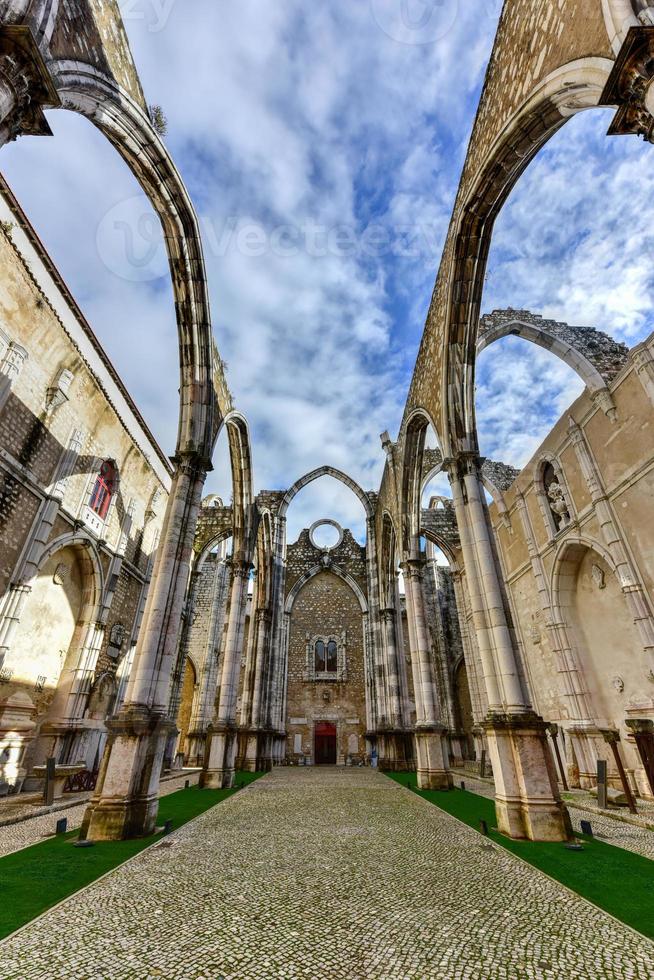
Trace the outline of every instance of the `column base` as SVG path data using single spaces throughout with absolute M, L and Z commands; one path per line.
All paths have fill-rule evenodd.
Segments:
M 233 787 L 235 776 L 235 762 L 238 738 L 238 733 L 235 727 L 226 725 L 209 727 L 207 734 L 207 748 L 203 770 L 200 777 L 200 787 L 205 788 L 227 789 Z
M 559 796 L 556 772 L 544 720 L 534 712 L 528 711 L 517 714 L 491 713 L 484 723 L 496 787 L 496 812 L 498 829 L 511 838 L 547 841 L 564 841 L 571 838 L 572 830 L 569 815 Z
M 416 727 L 415 738 L 417 781 L 418 788 L 424 790 L 443 790 L 451 789 L 453 785 L 453 778 L 447 763 L 447 738 L 445 726 L 427 726 Z
M 109 737 L 104 753 L 96 790 L 84 816 L 80 837 L 95 841 L 119 840 L 152 835 L 155 829 L 159 802 L 159 782 L 165 746 L 172 724 L 166 716 L 142 706 L 129 706 L 107 722 Z

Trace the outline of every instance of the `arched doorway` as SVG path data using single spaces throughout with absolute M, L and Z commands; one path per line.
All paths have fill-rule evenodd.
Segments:
M 323 721 L 315 723 L 314 732 L 314 755 L 315 765 L 335 765 L 337 754 L 337 735 L 336 724 L 329 722 Z

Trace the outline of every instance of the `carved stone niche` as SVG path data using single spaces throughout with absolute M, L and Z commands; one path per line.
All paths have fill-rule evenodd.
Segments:
M 569 525 L 571 521 L 571 514 L 566 496 L 556 471 L 551 463 L 547 462 L 542 471 L 542 483 L 555 532 L 559 532 Z
M 618 135 L 629 134 L 641 136 L 647 141 L 654 142 L 654 48 L 654 26 L 633 26 L 629 30 L 601 96 L 599 105 L 619 106 L 607 134 Z

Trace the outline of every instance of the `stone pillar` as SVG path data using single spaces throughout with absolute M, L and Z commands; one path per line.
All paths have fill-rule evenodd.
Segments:
M 413 677 L 417 716 L 416 720 L 415 739 L 417 762 L 417 782 L 420 789 L 442 789 L 451 787 L 452 779 L 447 760 L 446 730 L 440 719 L 440 706 L 434 680 L 431 646 L 427 626 L 422 588 L 422 559 L 410 559 L 402 564 L 404 579 Z
M 366 688 L 368 695 L 366 726 L 369 732 L 374 732 L 385 713 L 383 686 L 383 649 L 382 626 L 380 616 L 380 595 L 377 556 L 375 517 L 370 515 L 367 520 L 366 553 L 366 569 L 368 600 L 368 629 L 367 660 L 368 672 Z
M 496 814 L 500 831 L 512 837 L 555 841 L 567 839 L 570 833 L 569 817 L 559 797 L 556 773 L 544 721 L 534 712 L 522 687 L 511 629 L 507 618 L 505 600 L 482 486 L 479 457 L 472 453 L 462 453 L 458 458 L 443 461 L 451 483 L 474 622 L 488 696 L 489 712 L 484 722 L 490 759 L 496 784 Z
M 269 609 L 260 608 L 255 613 L 254 661 L 254 673 L 251 709 L 249 717 L 246 723 L 250 727 L 244 764 L 246 771 L 256 771 L 262 763 L 263 751 L 263 741 L 261 730 L 263 722 L 262 713 L 262 700 L 265 678 L 265 668 L 270 638 L 270 632 L 272 617 Z
M 175 470 L 151 582 L 124 705 L 108 723 L 109 736 L 103 757 L 95 793 L 85 815 L 82 831 L 91 840 L 122 839 L 152 834 L 156 822 L 160 773 L 170 721 L 167 714 L 172 672 L 174 666 L 196 525 L 201 503 L 202 491 L 209 463 L 192 452 L 174 458 Z
M 251 566 L 249 562 L 234 560 L 232 564 L 232 583 L 229 615 L 222 666 L 218 709 L 216 719 L 209 729 L 209 742 L 201 782 L 204 787 L 217 788 L 230 788 L 234 782 L 237 741 L 236 713 L 244 628 L 247 590 Z
M 386 669 L 388 700 L 388 709 L 387 720 L 390 727 L 394 729 L 402 728 L 402 720 L 399 677 L 397 659 L 396 622 L 396 613 L 394 608 L 388 607 L 380 610 L 385 655 L 384 658 Z

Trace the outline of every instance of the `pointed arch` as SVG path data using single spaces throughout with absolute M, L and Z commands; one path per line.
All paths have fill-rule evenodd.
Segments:
M 204 259 L 197 217 L 185 186 L 171 158 L 141 106 L 113 80 L 90 65 L 66 61 L 53 61 L 48 66 L 63 107 L 75 111 L 89 119 L 113 145 L 139 183 L 161 221 L 170 267 L 178 326 L 180 369 L 180 411 L 176 452 L 197 454 L 209 464 L 221 421 L 231 406 L 212 332 Z
M 457 455 L 461 451 L 478 452 L 474 399 L 475 367 L 480 306 L 494 222 L 514 186 L 542 147 L 576 113 L 598 105 L 613 65 L 610 59 L 599 57 L 586 57 L 568 63 L 551 72 L 535 89 L 525 103 L 508 119 L 475 172 L 470 151 L 434 292 L 427 323 L 445 323 L 439 342 L 443 357 L 436 381 L 438 390 L 436 401 L 441 409 L 437 430 L 445 456 Z M 474 132 L 471 147 L 481 138 Z M 427 343 L 423 337 L 423 352 Z
M 397 537 L 392 517 L 388 511 L 384 511 L 382 519 L 382 531 L 380 549 L 380 603 L 382 608 L 393 606 L 395 599 L 395 575 L 398 561 L 397 548 Z
M 234 539 L 234 556 L 241 560 L 251 560 L 254 551 L 257 526 L 256 510 L 254 506 L 252 456 L 249 429 L 246 419 L 240 412 L 230 411 L 223 421 L 228 435 L 232 480 L 233 495 L 232 512 L 232 527 Z
M 311 471 L 298 479 L 286 492 L 281 502 L 279 510 L 279 517 L 284 518 L 291 502 L 300 490 L 312 482 L 324 476 L 329 476 L 342 483 L 354 493 L 360 501 L 365 511 L 367 518 L 373 518 L 373 507 L 368 495 L 353 479 L 343 472 L 331 466 L 322 466 Z
M 331 565 L 327 568 L 321 564 L 317 564 L 308 570 L 301 576 L 297 580 L 289 592 L 285 603 L 284 610 L 286 614 L 290 614 L 295 601 L 304 586 L 310 580 L 321 572 L 331 573 L 337 576 L 347 584 L 356 596 L 363 614 L 368 614 L 368 604 L 365 595 L 356 581 L 347 571 L 336 565 Z

